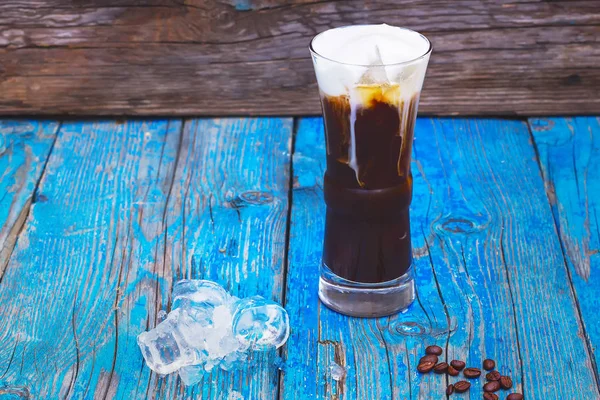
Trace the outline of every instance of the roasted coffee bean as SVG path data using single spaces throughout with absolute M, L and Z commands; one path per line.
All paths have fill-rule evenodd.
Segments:
M 454 386 L 455 385 L 451 384 L 447 386 L 446 391 L 446 395 L 451 395 L 454 391 Z
M 499 381 L 500 384 L 502 388 L 506 390 L 511 388 L 513 385 L 512 379 L 510 377 L 506 376 L 502 376 Z
M 428 346 L 426 349 L 426 354 L 439 356 L 440 355 L 443 353 L 443 349 L 440 347 L 436 345 L 431 345 L 433 346 Z
M 449 366 L 447 371 L 448 375 L 453 376 L 457 376 L 459 375 L 459 371 L 454 368 L 453 366 Z
M 483 363 L 483 368 L 488 371 L 490 371 L 494 369 L 496 364 L 495 365 L 495 361 L 490 359 L 486 359 Z
M 422 373 L 429 373 L 434 367 L 435 365 L 436 364 L 430 361 L 425 361 L 420 363 L 419 363 L 417 367 L 417 370 Z
M 465 366 L 465 362 L 458 360 L 452 360 L 450 364 L 452 364 L 450 365 L 456 369 L 456 370 L 461 371 Z
M 446 373 L 448 369 L 448 365 L 446 362 L 442 362 L 435 365 L 435 366 L 433 370 L 435 373 L 440 374 Z
M 484 400 L 499 400 L 499 396 L 494 393 L 488 392 L 484 392 L 483 397 Z
M 496 381 L 500 380 L 501 376 L 501 374 L 497 371 L 492 371 L 486 374 L 486 379 L 489 381 Z
M 425 355 L 427 356 L 423 356 L 419 361 L 419 363 L 426 362 L 426 361 L 431 362 L 433 362 L 435 365 L 438 361 L 438 357 L 435 355 Z
M 506 400 L 523 400 L 523 395 L 519 393 L 512 393 L 507 396 Z
M 470 379 L 478 378 L 481 374 L 481 371 L 477 368 L 466 368 L 463 372 L 464 376 Z
M 483 388 L 485 392 L 495 392 L 499 390 L 500 388 L 500 383 L 497 381 L 491 381 L 487 383 L 486 383 Z
M 454 384 L 454 388 L 457 393 L 461 393 L 465 392 L 469 389 L 471 385 L 469 382 L 465 381 L 459 381 Z

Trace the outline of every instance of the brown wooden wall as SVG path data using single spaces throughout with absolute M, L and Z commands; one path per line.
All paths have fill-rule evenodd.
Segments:
M 382 22 L 409 27 L 425 34 L 432 40 L 434 47 L 420 107 L 421 113 L 444 115 L 531 115 L 600 113 L 600 1 L 413 0 L 407 1 L 209 0 L 0 0 L 0 114 L 156 115 L 294 115 L 319 113 L 320 109 L 315 80 L 307 47 L 311 38 L 320 31 L 341 25 Z

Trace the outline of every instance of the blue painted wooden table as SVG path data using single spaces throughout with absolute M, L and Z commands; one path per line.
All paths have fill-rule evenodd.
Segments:
M 246 399 L 445 399 L 444 387 L 456 378 L 418 374 L 415 367 L 427 344 L 442 345 L 448 359 L 462 359 L 478 367 L 485 356 L 497 359 L 501 373 L 510 374 L 527 399 L 599 399 L 600 349 L 600 253 L 600 125 L 598 117 L 521 120 L 481 119 L 419 119 L 416 128 L 413 169 L 415 194 L 411 210 L 418 297 L 407 312 L 389 318 L 363 319 L 344 317 L 323 307 L 316 296 L 324 213 L 321 181 L 325 166 L 322 120 L 318 118 L 179 119 L 84 122 L 16 120 L 0 120 L 0 399 L 229 399 L 239 393 Z M 284 303 L 291 316 L 292 335 L 281 353 L 286 367 L 278 369 L 275 352 L 261 355 L 258 364 L 235 372 L 214 371 L 197 386 L 185 388 L 176 376 L 160 377 L 145 367 L 135 337 L 156 324 L 158 311 L 169 308 L 172 284 L 183 277 L 215 279 L 238 296 L 259 294 Z M 334 381 L 329 371 L 334 362 L 347 368 L 345 379 Z M 481 385 L 475 384 L 469 393 L 456 398 L 482 399 Z

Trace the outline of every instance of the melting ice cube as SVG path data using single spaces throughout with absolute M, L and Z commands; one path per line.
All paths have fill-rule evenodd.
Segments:
M 174 285 L 173 292 L 173 310 L 184 305 L 199 307 L 214 307 L 228 303 L 230 296 L 225 289 L 218 284 L 214 282 L 206 280 L 181 280 Z
M 201 381 L 205 373 L 204 367 L 201 365 L 191 365 L 193 366 L 188 366 L 181 368 L 178 372 L 179 376 L 185 385 L 188 386 L 193 385 Z
M 160 374 L 166 374 L 174 372 L 180 368 L 187 365 L 192 365 L 202 361 L 203 357 L 202 349 L 191 347 L 182 333 L 180 327 L 195 324 L 190 319 L 189 315 L 181 309 L 173 310 L 168 316 L 167 319 L 162 322 L 154 329 L 150 331 L 141 333 L 137 339 L 139 345 L 147 364 L 151 369 Z
M 361 76 L 358 82 L 359 85 L 388 84 L 389 81 L 384 64 L 382 60 L 380 51 L 378 46 L 376 44 L 375 49 L 375 58 L 371 61 L 370 65 L 366 70 Z
M 346 374 L 346 370 L 341 366 L 336 363 L 334 363 L 334 364 L 330 366 L 330 370 L 331 376 L 333 380 L 338 381 L 342 380 L 345 376 Z
M 289 318 L 287 312 L 282 307 L 259 296 L 252 297 L 240 300 L 236 306 L 233 323 L 233 330 L 237 338 L 242 344 L 258 349 L 265 349 L 271 346 L 277 348 L 283 345 L 286 341 L 289 335 Z
M 138 336 L 138 343 L 147 364 L 152 370 L 160 374 L 166 374 L 178 371 L 182 380 L 187 386 L 200 381 L 205 371 L 211 371 L 216 365 L 225 370 L 235 369 L 248 360 L 248 352 L 255 350 L 267 350 L 282 346 L 289 336 L 289 318 L 286 311 L 279 305 L 257 296 L 241 300 L 228 294 L 223 288 L 214 282 L 202 280 L 184 280 L 175 285 L 173 295 L 173 310 L 153 329 Z

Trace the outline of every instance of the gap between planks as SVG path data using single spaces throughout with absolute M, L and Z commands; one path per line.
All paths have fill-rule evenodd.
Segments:
M 286 304 L 288 267 L 290 243 L 291 219 L 292 215 L 294 180 L 295 182 L 293 163 L 293 159 L 295 152 L 295 143 L 298 130 L 299 117 L 293 117 L 293 122 L 290 149 L 288 171 L 289 175 L 288 186 L 288 197 L 285 233 L 285 242 L 283 266 L 282 300 L 281 303 L 284 308 Z M 277 390 L 276 399 L 283 400 L 283 393 L 282 389 L 283 385 L 283 374 L 281 369 L 278 369 Z M 285 346 L 277 350 L 279 355 L 284 360 L 288 350 L 284 350 Z

